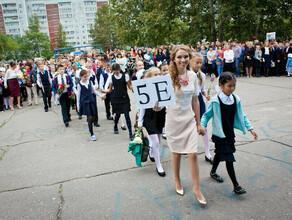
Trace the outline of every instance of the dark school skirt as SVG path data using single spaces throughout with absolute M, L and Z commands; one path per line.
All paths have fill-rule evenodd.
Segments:
M 249 59 L 246 58 L 245 62 L 245 66 L 248 67 L 253 67 L 254 63 L 254 59 L 253 58 Z
M 200 106 L 200 117 L 201 119 L 203 115 L 206 111 L 206 106 L 201 92 L 198 97 Z
M 216 136 L 212 135 L 212 140 L 215 144 L 215 149 L 216 157 L 219 157 L 219 161 L 234 162 L 236 161 L 233 152 L 234 154 L 236 150 L 235 147 L 235 142 L 234 138 L 230 138 L 228 142 L 226 138 L 220 138 Z
M 269 55 L 264 55 L 263 57 L 265 60 L 264 64 L 264 68 L 269 69 L 271 66 L 271 56 Z
M 126 113 L 129 113 L 131 110 L 130 106 L 130 102 L 127 102 L 123 103 L 112 103 L 113 114 L 114 113 L 122 114 Z
M 89 102 L 91 103 L 81 103 L 79 111 L 79 115 L 93 116 L 96 115 L 96 107 L 94 102 Z
M 10 92 L 10 96 L 12 97 L 16 97 L 20 96 L 20 87 L 18 81 L 18 79 L 9 79 L 8 81 L 8 85 Z

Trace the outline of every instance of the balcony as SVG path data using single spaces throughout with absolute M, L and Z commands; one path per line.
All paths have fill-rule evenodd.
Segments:
M 6 8 L 4 11 L 3 9 L 3 15 L 4 17 L 9 16 L 13 16 L 18 15 L 18 13 L 16 9 L 10 10 L 12 9 L 7 10 Z
M 16 9 L 16 7 L 17 9 L 16 4 L 2 4 L 2 9 Z
M 19 19 L 19 17 L 17 16 L 13 16 L 15 17 L 5 17 L 4 20 L 5 23 L 18 21 Z

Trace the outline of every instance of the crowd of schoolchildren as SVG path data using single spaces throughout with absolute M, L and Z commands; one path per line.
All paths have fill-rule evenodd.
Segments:
M 40 96 L 43 100 L 44 111 L 48 112 L 52 105 L 60 105 L 64 124 L 68 127 L 71 120 L 71 109 L 77 112 L 79 119 L 86 117 L 91 140 L 96 141 L 93 126 L 100 127 L 99 121 L 97 97 L 104 101 L 106 112 L 106 118 L 114 121 L 113 134 L 119 134 L 119 124 L 122 130 L 129 130 L 129 138 L 133 140 L 132 124 L 130 116 L 131 107 L 128 91 L 133 89 L 130 81 L 170 74 L 175 92 L 177 106 L 166 109 L 155 106 L 153 108 L 140 110 L 135 119 L 134 129 L 140 129 L 144 127 L 147 131 L 150 148 L 149 158 L 156 163 L 156 170 L 159 176 L 166 176 L 165 172 L 160 162 L 159 149 L 161 138 L 166 136 L 170 148 L 173 153 L 173 167 L 175 174 L 175 180 L 176 192 L 180 195 L 184 194 L 179 178 L 180 154 L 188 154 L 190 162 L 195 168 L 190 170 L 194 181 L 194 191 L 200 204 L 205 204 L 206 202 L 198 187 L 198 167 L 196 158 L 197 142 L 193 132 L 203 135 L 205 150 L 205 160 L 213 165 L 210 176 L 218 182 L 223 182 L 223 178 L 215 172 L 221 160 L 226 162 L 226 168 L 234 186 L 234 193 L 241 194 L 246 192 L 237 182 L 233 165 L 235 149 L 234 145 L 235 141 L 234 128 L 241 129 L 245 134 L 245 127 L 249 130 L 256 140 L 257 136 L 242 110 L 240 99 L 234 94 L 236 78 L 246 73 L 247 77 L 257 76 L 284 75 L 284 69 L 290 77 L 292 69 L 292 42 L 279 43 L 267 41 L 263 44 L 256 42 L 241 43 L 234 41 L 232 42 L 191 45 L 181 45 L 163 46 L 156 48 L 139 48 L 135 46 L 128 51 L 117 49 L 111 52 L 82 54 L 77 56 L 63 55 L 56 59 L 52 58 L 48 61 L 44 59 L 32 59 L 2 65 L 0 69 L 0 110 L 9 109 L 14 110 L 14 105 L 21 109 L 23 102 L 27 101 L 29 106 L 38 105 Z M 220 92 L 211 99 L 205 88 L 206 74 L 215 73 L 219 78 Z M 207 123 L 213 117 L 213 132 L 212 139 L 215 144 L 215 158 L 211 157 L 209 146 L 209 138 L 207 130 Z M 203 97 L 211 101 L 207 110 Z M 188 139 L 184 137 L 189 134 Z M 181 128 L 181 132 L 176 131 Z

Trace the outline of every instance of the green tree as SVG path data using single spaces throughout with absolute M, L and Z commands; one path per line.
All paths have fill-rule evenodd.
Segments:
M 34 13 L 30 19 L 29 26 L 28 28 L 30 32 L 40 32 L 40 26 L 38 16 L 35 14 Z
M 95 44 L 99 44 L 103 47 L 104 51 L 106 49 L 111 49 L 116 46 L 116 38 L 115 33 L 114 26 L 112 23 L 111 16 L 111 12 L 109 8 L 109 5 L 105 4 L 104 4 L 96 11 L 95 21 L 94 25 L 91 27 L 90 31 L 90 35 L 93 40 L 94 45 Z
M 58 33 L 56 37 L 57 47 L 58 48 L 65 48 L 69 46 L 68 42 L 66 40 L 66 32 L 65 32 L 61 23 L 59 23 L 58 28 Z
M 29 27 L 27 31 L 25 31 L 25 35 L 20 39 L 21 45 L 20 49 L 22 54 L 23 58 L 27 58 L 34 57 L 43 56 L 47 58 L 49 58 L 53 56 L 53 52 L 50 39 L 47 35 L 41 32 L 40 31 L 39 21 L 36 15 L 34 15 L 30 18 L 30 22 Z
M 0 34 L 0 60 L 3 59 L 9 59 L 13 57 L 11 57 L 13 53 L 13 52 L 19 49 L 19 45 L 18 45 L 17 41 L 15 41 L 11 36 L 3 35 L 1 32 Z

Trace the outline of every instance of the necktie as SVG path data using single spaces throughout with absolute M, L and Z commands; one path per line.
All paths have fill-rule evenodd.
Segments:
M 63 85 L 65 85 L 63 75 L 61 75 L 61 80 Z

